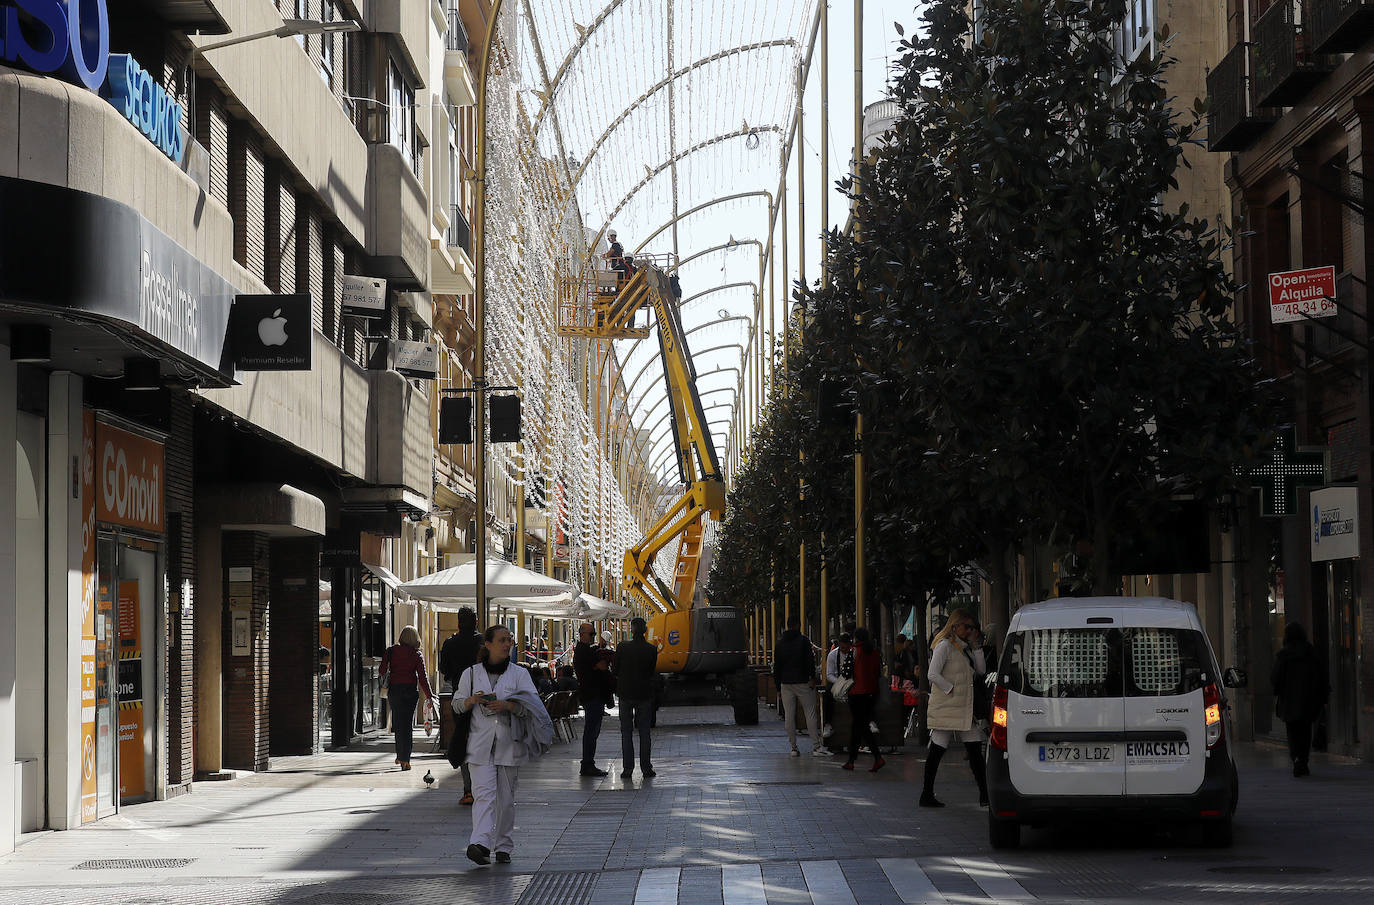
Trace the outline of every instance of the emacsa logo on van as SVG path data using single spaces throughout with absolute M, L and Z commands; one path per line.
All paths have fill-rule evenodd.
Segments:
M 668 635 L 668 642 L 670 646 L 677 646 L 680 640 L 680 633 L 676 630 L 671 630 Z

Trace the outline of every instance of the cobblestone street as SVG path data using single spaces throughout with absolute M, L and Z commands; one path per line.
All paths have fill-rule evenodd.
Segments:
M 476 868 L 463 857 L 471 811 L 456 804 L 462 781 L 437 752 L 423 750 L 409 774 L 397 771 L 385 737 L 351 751 L 273 760 L 273 771 L 195 787 L 192 795 L 124 809 L 119 815 L 78 831 L 27 835 L 16 853 L 0 861 L 0 903 L 250 903 L 254 905 L 425 903 L 501 905 L 783 905 L 889 905 L 985 902 L 1347 902 L 1374 895 L 1374 869 L 1367 857 L 1374 770 L 1335 759 L 1314 760 L 1314 777 L 1297 782 L 1288 775 L 1282 750 L 1270 743 L 1242 746 L 1242 797 L 1233 849 L 1201 849 L 1192 834 L 1129 826 L 1029 831 L 1019 852 L 993 854 L 972 781 L 957 759 L 941 769 L 939 789 L 949 808 L 935 812 L 914 807 L 922 764 L 919 751 L 891 756 L 881 774 L 841 771 L 839 758 L 790 758 L 781 723 L 767 710 L 759 727 L 730 726 L 728 708 L 664 709 L 655 737 L 655 779 L 619 779 L 614 714 L 600 737 L 600 764 L 618 769 L 599 781 L 577 777 L 577 749 L 564 742 L 521 774 L 515 860 L 510 866 Z M 421 781 L 428 769 L 438 781 L 431 791 Z

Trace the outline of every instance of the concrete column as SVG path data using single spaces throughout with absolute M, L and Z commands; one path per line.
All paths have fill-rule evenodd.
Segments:
M 46 775 L 48 826 L 53 829 L 69 829 L 80 825 L 81 740 L 80 689 L 80 653 L 82 614 L 81 564 L 83 527 L 79 487 L 73 487 L 82 465 L 83 447 L 82 420 L 83 382 L 79 376 L 66 372 L 54 373 L 49 379 L 47 544 L 48 594 L 47 658 L 48 758 Z
M 276 538 L 271 543 L 271 577 L 269 659 L 270 755 L 275 756 L 313 754 L 317 746 L 319 617 L 319 539 L 315 537 L 300 538 Z
M 224 611 L 223 600 L 224 589 L 222 543 L 223 533 L 218 523 L 209 517 L 196 520 L 194 536 L 196 548 L 196 595 L 194 603 L 194 646 L 196 665 L 196 719 L 194 743 L 195 749 L 194 763 L 196 775 L 219 773 L 223 768 L 222 738 L 223 734 L 223 660 L 222 656 Z
M 17 628 L 18 624 L 16 571 L 17 555 L 16 463 L 17 398 L 16 368 L 10 361 L 8 347 L 0 344 L 0 574 L 4 589 L 0 594 L 0 670 L 0 855 L 14 850 L 19 801 L 15 781 L 16 715 L 16 668 L 18 648 Z

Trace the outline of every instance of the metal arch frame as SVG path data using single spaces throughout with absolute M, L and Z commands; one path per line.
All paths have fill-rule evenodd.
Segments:
M 669 435 L 658 433 L 672 413 L 664 413 L 652 427 L 647 428 L 650 438 L 646 445 L 646 453 L 651 454 L 659 447 L 662 438 Z M 719 393 L 729 392 L 734 394 L 729 405 L 733 406 L 737 404 L 739 393 L 738 388 L 733 386 L 724 386 L 698 395 L 703 398 Z M 647 412 L 645 420 L 650 416 L 653 412 Z M 714 407 L 724 403 L 713 403 Z
M 725 349 L 736 348 L 740 350 L 741 356 L 745 355 L 744 344 L 740 343 L 728 343 L 714 346 L 691 353 L 694 364 L 698 355 L 703 355 Z M 625 391 L 624 397 L 627 401 L 633 398 L 632 393 L 640 378 L 657 359 L 650 356 L 641 367 Z M 627 412 L 632 412 L 637 409 L 642 400 L 648 397 L 649 391 L 647 388 L 646 393 L 641 397 L 639 402 L 629 408 Z
M 678 261 L 678 263 L 669 268 L 669 272 L 674 272 L 695 260 L 715 252 L 732 250 L 738 247 L 751 244 L 758 247 L 760 259 L 764 253 L 764 245 L 762 241 L 757 239 L 748 238 L 744 239 L 734 240 L 705 249 Z
M 684 338 L 702 329 L 734 320 L 748 320 L 752 322 L 752 319 L 741 315 L 731 315 L 725 318 L 717 318 L 703 323 L 684 332 Z M 626 391 L 626 399 L 630 398 L 631 392 L 650 365 L 660 360 L 651 355 L 646 360 L 637 373 Z M 634 340 L 624 358 L 626 362 L 635 352 L 638 346 L 646 338 L 639 338 Z M 692 353 L 693 364 L 695 364 L 696 353 Z
M 785 38 L 740 45 L 720 51 L 699 59 L 667 76 L 648 89 L 628 105 L 591 145 L 572 180 L 574 185 L 578 183 L 586 169 L 609 137 L 632 113 L 660 91 L 680 78 L 700 68 L 733 55 L 777 47 L 796 47 L 797 39 Z M 537 135 L 546 111 L 542 108 L 533 128 L 533 133 Z M 547 103 L 552 103 L 552 96 Z
M 770 214 L 775 206 L 774 193 L 766 189 L 758 189 L 719 197 L 702 203 L 676 215 L 661 225 L 634 249 L 633 254 L 639 254 L 647 244 L 652 241 L 665 231 L 683 219 L 715 205 L 746 198 L 762 196 L 768 198 Z M 601 238 L 598 234 L 597 241 Z
M 670 448 L 665 448 L 658 455 L 650 469 L 654 475 L 660 477 L 661 480 L 670 480 L 659 475 L 659 471 L 667 462 L 667 456 L 676 452 Z M 717 403 L 703 410 L 705 411 L 723 408 L 730 409 L 730 405 L 723 403 Z M 718 420 L 705 422 L 707 427 L 718 424 L 727 424 L 730 422 Z M 650 453 L 654 451 L 651 448 Z
M 761 291 L 759 284 L 753 281 L 735 281 L 737 282 L 726 283 L 711 287 L 684 299 L 679 304 L 679 311 L 698 299 L 717 292 L 746 287 L 752 287 L 756 293 Z
M 728 133 L 721 133 L 684 150 L 671 155 L 668 159 L 649 171 L 643 179 L 627 192 L 606 217 L 606 223 L 611 223 L 636 195 L 659 175 L 693 154 L 729 140 L 748 137 L 758 132 L 767 131 L 780 133 L 784 132 L 784 127 L 776 124 L 761 125 L 745 127 Z
M 742 373 L 740 368 L 727 367 L 714 369 L 699 375 L 698 380 L 720 373 L 728 373 L 733 372 L 737 374 Z M 668 401 L 670 397 L 666 394 L 643 413 L 645 422 L 660 408 L 663 403 Z M 698 396 L 708 395 L 716 390 L 710 390 L 703 393 L 698 391 Z M 661 420 L 654 425 L 653 430 L 657 430 L 662 421 Z M 726 388 L 738 390 L 738 384 Z M 658 441 L 654 440 L 655 446 Z M 638 411 L 638 405 L 635 410 Z

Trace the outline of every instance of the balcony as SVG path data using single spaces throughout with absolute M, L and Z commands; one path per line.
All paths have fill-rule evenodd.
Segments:
M 475 273 L 472 261 L 472 248 L 470 226 L 459 205 L 451 204 L 449 210 L 449 225 L 441 247 L 437 241 L 432 244 L 432 292 L 457 295 L 471 294 L 475 289 Z
M 450 6 L 447 13 L 448 23 L 446 38 L 444 64 L 444 78 L 451 102 L 458 106 L 468 106 L 476 103 L 476 94 L 468 60 L 469 37 L 458 10 Z
M 1256 103 L 1262 106 L 1293 107 L 1335 68 L 1336 61 L 1328 56 L 1314 53 L 1302 19 L 1302 0 L 1279 0 L 1255 21 L 1252 31 L 1254 59 L 1253 66 L 1254 88 Z
M 1240 43 L 1232 48 L 1207 76 L 1209 106 L 1208 123 L 1208 150 L 1215 152 L 1232 152 L 1246 150 L 1277 118 L 1277 111 L 1255 109 L 1253 102 L 1254 97 L 1248 68 L 1250 63 L 1250 48 Z
M 1320 53 L 1355 52 L 1374 36 L 1374 0 L 1307 0 L 1308 27 L 1313 47 Z
M 368 146 L 369 161 L 366 191 L 366 246 L 372 268 L 369 272 L 395 282 L 398 289 L 424 288 L 428 280 L 428 207 L 422 186 L 412 171 L 405 154 L 393 145 L 379 142 Z

